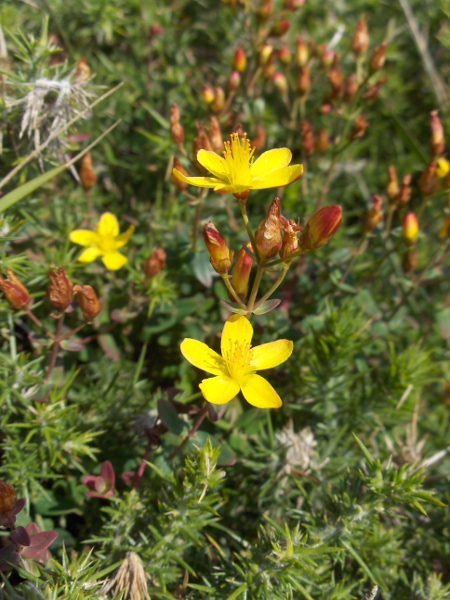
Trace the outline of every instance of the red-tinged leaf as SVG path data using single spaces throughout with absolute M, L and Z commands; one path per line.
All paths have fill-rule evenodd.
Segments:
M 277 299 L 270 299 L 272 300 L 267 300 L 264 302 L 254 310 L 253 309 L 253 314 L 258 315 L 266 314 L 276 308 L 281 302 L 281 300 Z
M 23 550 L 22 555 L 25 558 L 39 558 L 58 537 L 58 533 L 54 531 L 47 531 L 38 533 L 32 536 L 31 541 L 32 545 L 28 547 Z
M 20 526 L 11 532 L 10 536 L 13 541 L 17 544 L 21 546 L 30 546 L 31 541 L 30 536 L 27 530 L 24 527 Z
M 98 341 L 100 346 L 105 354 L 115 362 L 120 362 L 121 358 L 121 354 L 119 349 L 112 335 L 108 334 L 102 334 L 98 336 Z
M 70 339 L 63 340 L 60 345 L 62 349 L 71 352 L 78 352 L 84 349 L 84 344 L 77 340 L 72 338 L 72 339 L 68 338 Z
M 105 461 L 102 466 L 101 472 L 101 476 L 105 481 L 108 489 L 113 489 L 115 486 L 115 474 L 114 469 L 110 461 Z
M 239 304 L 235 303 L 229 303 L 221 299 L 220 304 L 221 304 L 231 312 L 237 314 L 245 315 L 248 311 L 240 306 Z

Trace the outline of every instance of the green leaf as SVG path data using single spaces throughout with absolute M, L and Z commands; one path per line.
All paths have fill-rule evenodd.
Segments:
M 10 192 L 0 199 L 0 214 L 27 196 L 33 192 L 65 170 L 66 166 L 64 164 L 63 166 L 57 167 L 45 173 L 22 185 Z

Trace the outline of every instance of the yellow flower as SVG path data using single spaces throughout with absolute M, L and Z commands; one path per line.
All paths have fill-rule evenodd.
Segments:
M 259 408 L 279 408 L 282 404 L 281 398 L 266 379 L 256 374 L 257 370 L 272 368 L 282 363 L 288 359 L 293 349 L 293 342 L 284 339 L 268 343 L 252 348 L 251 343 L 253 328 L 246 317 L 239 315 L 233 315 L 226 322 L 223 330 L 221 342 L 221 356 L 202 342 L 192 339 L 185 339 L 181 345 L 181 352 L 186 359 L 196 367 L 204 370 L 216 377 L 204 379 L 199 386 L 206 400 L 214 404 L 224 404 L 229 402 L 241 391 L 244 397 L 250 404 Z
M 251 148 L 250 142 L 245 135 L 241 139 L 237 133 L 233 133 L 230 140 L 224 143 L 225 148 L 223 158 L 214 152 L 201 149 L 197 154 L 197 160 L 201 165 L 212 173 L 214 177 L 188 177 L 184 175 L 177 169 L 173 169 L 173 174 L 181 181 L 200 187 L 213 188 L 215 192 L 226 193 L 232 193 L 241 198 L 246 198 L 252 189 L 278 188 L 289 184 L 301 177 L 303 170 L 303 165 L 288 166 L 292 158 L 290 150 L 286 148 L 273 149 L 263 153 L 255 162 L 254 155 L 255 148 Z
M 110 270 L 117 270 L 124 266 L 128 260 L 125 256 L 118 252 L 118 249 L 126 245 L 135 230 L 134 226 L 130 226 L 125 233 L 119 234 L 119 226 L 117 218 L 111 213 L 107 212 L 102 215 L 95 231 L 81 229 L 72 231 L 69 237 L 72 242 L 87 247 L 78 258 L 79 262 L 87 264 L 92 262 L 100 256 L 106 268 Z

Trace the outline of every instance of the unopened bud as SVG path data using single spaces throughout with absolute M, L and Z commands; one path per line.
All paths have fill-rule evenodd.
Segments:
M 361 139 L 365 134 L 368 128 L 369 124 L 366 119 L 364 115 L 361 115 L 355 119 L 354 125 L 353 129 L 351 133 L 351 139 L 356 140 Z
M 222 87 L 215 87 L 214 90 L 215 94 L 215 98 L 213 103 L 211 105 L 211 110 L 216 114 L 218 114 L 222 112 L 225 107 L 226 102 L 225 93 Z
M 310 68 L 309 66 L 305 66 L 300 69 L 299 76 L 297 82 L 297 91 L 300 98 L 304 97 L 308 95 L 311 89 Z
M 273 75 L 273 81 L 275 86 L 278 91 L 283 96 L 287 94 L 288 90 L 288 83 L 286 78 L 285 75 L 278 71 L 276 71 Z
M 50 284 L 47 290 L 47 298 L 54 308 L 63 313 L 72 302 L 74 296 L 73 285 L 66 273 L 64 267 L 60 267 L 57 271 L 49 271 Z
M 275 36 L 280 37 L 287 33 L 290 27 L 290 21 L 285 19 L 284 20 L 280 20 L 273 24 L 273 25 L 270 30 L 269 35 L 271 36 Z
M 446 179 L 450 174 L 450 163 L 446 158 L 442 157 L 440 157 L 437 161 L 437 167 L 436 174 L 437 174 L 439 178 Z
M 263 66 L 267 64 L 268 64 L 272 57 L 274 52 L 274 47 L 270 44 L 264 44 L 261 49 L 260 52 L 259 57 L 260 65 Z
M 359 89 L 359 85 L 356 73 L 349 75 L 345 83 L 344 90 L 344 98 L 348 103 L 354 100 L 357 94 Z
M 74 76 L 76 79 L 78 83 L 84 82 L 88 80 L 91 74 L 91 69 L 87 62 L 85 58 L 83 57 L 79 62 L 77 66 L 77 68 L 74 74 Z
M 322 70 L 326 70 L 330 68 L 333 64 L 335 60 L 336 55 L 334 51 L 327 49 L 326 45 L 322 45 L 317 48 L 317 53 L 320 59 L 319 65 Z
M 362 56 L 367 52 L 370 42 L 367 24 L 365 17 L 363 16 L 358 23 L 355 33 L 352 40 L 351 47 L 356 57 Z
M 205 244 L 210 255 L 210 262 L 215 271 L 221 275 L 226 275 L 231 268 L 234 254 L 233 250 L 231 252 L 225 242 L 212 222 L 209 222 L 204 229 L 204 238 Z
M 403 240 L 406 244 L 411 246 L 416 244 L 419 236 L 419 222 L 416 214 L 412 212 L 408 212 L 405 216 L 403 221 L 403 225 L 402 234 Z
M 412 192 L 411 183 L 412 177 L 409 173 L 403 177 L 402 184 L 400 190 L 398 201 L 398 206 L 403 206 L 407 204 L 410 200 Z
M 19 310 L 26 307 L 30 301 L 30 297 L 27 289 L 10 269 L 6 269 L 7 278 L 0 277 L 0 288 L 9 304 L 15 309 Z
M 210 105 L 214 102 L 215 98 L 215 94 L 214 90 L 211 86 L 205 85 L 202 87 L 202 91 L 201 93 L 203 101 L 208 105 Z
M 309 50 L 308 45 L 304 37 L 300 35 L 297 41 L 296 54 L 295 61 L 297 67 L 301 68 L 306 66 L 308 62 L 309 58 Z
M 400 192 L 400 186 L 399 188 L 398 180 L 395 167 L 391 165 L 388 169 L 388 173 L 389 179 L 386 189 L 386 194 L 391 205 L 392 204 L 396 204 L 398 200 Z
M 147 279 L 153 278 L 166 267 L 166 252 L 162 247 L 158 247 L 153 253 L 147 260 L 144 264 L 144 268 L 145 274 Z
M 302 128 L 302 138 L 301 143 L 303 148 L 308 156 L 312 156 L 314 153 L 314 146 L 315 148 L 314 139 L 314 135 L 312 125 L 308 121 L 304 120 L 301 124 Z
M 229 80 L 228 87 L 229 91 L 235 91 L 239 88 L 241 81 L 241 75 L 239 71 L 236 70 L 231 73 Z
M 439 186 L 439 182 L 437 174 L 437 161 L 433 159 L 427 166 L 420 176 L 418 184 L 420 190 L 423 196 L 427 197 L 433 194 L 438 190 Z
M 242 48 L 238 48 L 235 53 L 234 55 L 233 62 L 233 68 L 237 71 L 241 72 L 241 73 L 245 71 L 247 63 L 247 60 L 245 50 Z
M 13 510 L 16 502 L 16 492 L 13 486 L 6 482 L 0 480 L 0 516 Z
M 264 22 L 268 19 L 269 19 L 273 12 L 273 9 L 272 0 L 262 0 L 260 6 L 257 11 L 257 15 L 258 19 L 260 22 Z
M 244 301 L 248 293 L 249 285 L 249 281 L 253 260 L 253 259 L 249 254 L 252 250 L 251 244 L 247 243 L 246 247 L 242 247 L 240 251 L 238 252 L 233 274 L 230 281 L 231 285 L 240 299 Z M 230 296 L 232 300 L 234 299 Z
M 85 319 L 89 321 L 94 319 L 100 312 L 102 307 L 100 302 L 93 288 L 89 285 L 75 285 L 73 289 L 78 296 L 78 302 L 81 310 Z
M 327 150 L 329 146 L 330 143 L 328 135 L 325 129 L 321 128 L 317 133 L 315 139 L 315 148 L 319 153 L 324 154 Z
M 366 218 L 365 227 L 365 231 L 368 232 L 375 230 L 379 223 L 381 223 L 384 219 L 384 215 L 382 209 L 382 198 L 378 195 L 374 195 L 372 198 L 372 207 L 369 212 Z
M 87 153 L 82 160 L 79 174 L 83 189 L 88 192 L 94 187 L 96 183 L 98 178 L 96 174 L 93 169 L 92 158 L 91 154 Z
M 200 171 L 204 172 L 205 170 L 203 166 L 197 161 L 197 156 L 198 152 L 202 149 L 209 151 L 213 150 L 208 136 L 202 124 L 197 123 L 197 135 L 193 143 L 192 158 L 194 163 Z
M 266 218 L 261 221 L 255 234 L 256 248 L 260 258 L 263 263 L 272 258 L 279 252 L 282 245 L 281 226 L 281 203 L 279 198 L 275 197 L 268 211 Z
M 385 42 L 375 49 L 370 61 L 369 69 L 370 75 L 382 69 L 385 65 L 387 44 Z
M 438 157 L 444 153 L 445 149 L 444 134 L 444 130 L 436 110 L 430 113 L 431 117 L 430 121 L 431 131 L 431 141 L 432 153 L 434 157 Z
M 173 141 L 179 146 L 183 145 L 184 139 L 184 129 L 180 122 L 180 113 L 178 105 L 174 103 L 170 110 L 170 120 L 171 126 L 170 130 Z
M 336 232 L 340 226 L 342 221 L 342 208 L 337 205 L 331 205 L 321 209 L 315 213 L 306 226 L 300 237 L 300 243 L 303 250 L 314 250 L 326 244 Z
M 402 266 L 404 273 L 413 272 L 417 269 L 418 261 L 418 254 L 416 250 L 409 248 L 404 253 L 402 259 Z
M 210 120 L 209 138 L 210 140 L 212 150 L 218 153 L 223 152 L 224 148 L 224 144 L 220 125 L 218 119 L 213 115 Z
M 284 232 L 282 245 L 279 254 L 281 258 L 286 259 L 295 254 L 299 247 L 298 233 L 302 231 L 302 228 L 292 219 L 288 220 L 282 216 L 282 223 L 284 228 Z
M 327 76 L 330 82 L 334 92 L 340 95 L 343 88 L 344 74 L 340 66 L 339 61 L 339 57 L 335 54 L 332 67 L 328 73 Z
M 292 60 L 292 55 L 289 49 L 285 46 L 283 46 L 278 52 L 278 58 L 281 64 L 285 66 L 291 65 L 290 64 Z
M 172 172 L 171 180 L 174 187 L 181 191 L 185 191 L 189 185 L 188 183 L 177 178 Z M 188 172 L 183 166 L 178 158 L 178 157 L 174 156 L 174 168 L 176 169 L 185 176 L 189 176 Z

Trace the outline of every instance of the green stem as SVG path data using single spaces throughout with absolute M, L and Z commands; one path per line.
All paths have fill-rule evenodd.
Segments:
M 247 306 L 247 315 L 246 313 L 247 318 L 252 314 L 254 307 L 256 298 L 265 268 L 264 266 L 258 266 L 257 271 L 250 296 Z
M 272 286 L 268 292 L 262 296 L 258 302 L 256 303 L 254 308 L 256 309 L 272 295 L 280 285 L 284 279 L 289 269 L 289 265 L 285 265 L 276 281 Z
M 169 455 L 169 459 L 171 460 L 180 453 L 183 448 L 185 447 L 189 440 L 193 438 L 207 415 L 208 411 L 208 405 L 206 402 L 203 408 L 198 415 L 196 420 L 192 428 L 187 435 L 183 440 L 179 446 Z
M 57 328 L 56 333 L 54 337 L 54 342 L 52 346 L 48 368 L 47 373 L 44 379 L 44 383 L 49 381 L 56 363 L 56 360 L 60 344 L 61 333 L 63 326 L 65 314 L 63 313 L 59 319 L 57 324 Z
M 259 265 L 261 261 L 260 260 L 259 254 L 256 246 L 256 242 L 249 220 L 246 208 L 246 200 L 239 199 L 239 205 L 241 210 L 242 216 L 246 229 L 253 250 L 257 264 Z
M 229 292 L 235 300 L 243 309 L 247 309 L 246 305 L 242 301 L 237 294 L 232 286 L 228 275 L 222 275 L 222 280 L 223 280 L 226 287 Z

